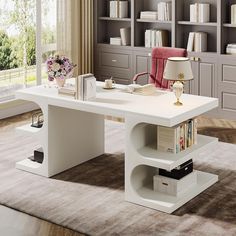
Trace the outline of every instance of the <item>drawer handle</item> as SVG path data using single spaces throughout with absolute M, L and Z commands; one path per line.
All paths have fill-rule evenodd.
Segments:
M 112 62 L 117 62 L 117 60 L 113 59 Z
M 162 184 L 166 186 L 168 186 L 168 184 L 164 182 Z

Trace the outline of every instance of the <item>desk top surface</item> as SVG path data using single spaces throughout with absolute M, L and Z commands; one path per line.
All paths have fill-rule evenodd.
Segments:
M 127 118 L 133 118 L 145 122 L 167 126 L 172 126 L 191 118 L 202 114 L 218 106 L 218 99 L 200 96 L 184 94 L 180 97 L 184 105 L 179 107 L 173 104 L 176 100 L 175 95 L 171 92 L 161 90 L 157 90 L 156 93 L 151 96 L 134 95 L 123 91 L 126 86 L 118 84 L 116 89 L 106 90 L 102 88 L 105 83 L 97 82 L 97 92 L 95 100 L 85 101 L 76 100 L 72 97 L 58 94 L 57 88 L 50 88 L 46 86 L 38 86 L 16 91 L 17 98 L 32 101 L 37 103 L 41 106 L 46 105 L 50 105 L 73 109 L 95 113 L 105 115 L 109 115 Z

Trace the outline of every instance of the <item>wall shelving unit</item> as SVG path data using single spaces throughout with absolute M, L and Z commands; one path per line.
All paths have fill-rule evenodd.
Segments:
M 208 48 L 207 52 L 189 52 L 189 56 L 191 60 L 195 79 L 186 85 L 186 92 L 194 94 L 219 98 L 220 102 L 219 108 L 214 110 L 211 114 L 220 117 L 235 119 L 236 113 L 236 102 L 234 102 L 236 97 L 236 78 L 231 78 L 231 73 L 236 74 L 236 56 L 226 54 L 226 46 L 230 43 L 236 43 L 236 25 L 231 24 L 230 19 L 231 15 L 230 8 L 232 4 L 236 4 L 236 0 L 169 0 L 129 0 L 129 19 L 113 19 L 109 18 L 109 0 L 94 0 L 94 6 L 95 12 L 94 23 L 95 27 L 94 31 L 95 59 L 95 75 L 101 81 L 112 76 L 118 83 L 129 84 L 136 73 L 151 70 L 151 48 L 144 48 L 144 33 L 146 29 L 163 29 L 169 31 L 169 47 L 175 47 L 186 48 L 188 39 L 189 32 L 201 31 L 208 33 Z M 157 10 L 157 3 L 163 1 L 172 2 L 172 16 L 171 21 L 146 20 L 140 19 L 140 12 L 149 10 L 153 11 Z M 204 23 L 196 23 L 190 22 L 190 4 L 197 3 L 210 3 L 210 22 Z M 131 27 L 131 45 L 127 46 L 115 46 L 109 44 L 109 38 L 113 36 L 117 38 L 120 34 L 119 29 L 123 27 Z M 126 66 L 120 65 L 122 54 L 126 59 L 127 63 Z M 148 77 L 144 76 L 140 79 L 140 83 L 147 83 Z M 103 59 L 108 56 L 107 60 Z M 109 60 L 114 61 L 109 63 Z

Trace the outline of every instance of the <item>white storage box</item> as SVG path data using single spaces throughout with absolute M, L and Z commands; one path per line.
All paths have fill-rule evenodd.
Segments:
M 113 45 L 122 45 L 122 42 L 121 37 L 111 37 L 110 40 L 110 44 Z
M 178 196 L 180 195 L 189 189 L 192 185 L 196 185 L 197 183 L 197 176 L 196 171 L 193 171 L 193 172 L 184 177 L 179 180 L 163 176 L 157 175 L 156 174 L 153 178 L 153 185 L 154 191 L 164 193 L 169 195 Z

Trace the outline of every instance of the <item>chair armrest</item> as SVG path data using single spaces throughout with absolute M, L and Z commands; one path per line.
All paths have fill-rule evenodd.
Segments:
M 146 72 L 142 72 L 137 74 L 133 77 L 133 83 L 136 83 L 138 78 L 141 76 L 145 75 L 149 75 L 151 73 Z

